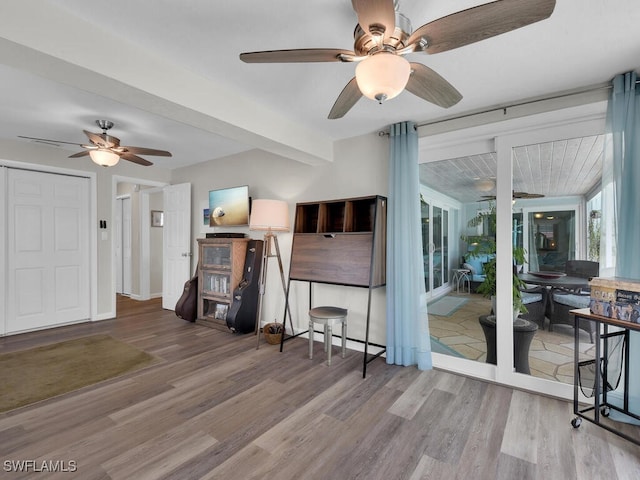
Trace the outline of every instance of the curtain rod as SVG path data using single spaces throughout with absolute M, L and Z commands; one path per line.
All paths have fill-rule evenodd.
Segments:
M 589 87 L 582 90 L 580 90 L 529 100 L 519 102 L 503 106 L 494 107 L 480 111 L 461 115 L 454 117 L 414 125 L 416 130 L 420 127 L 429 126 L 479 115 L 495 112 L 502 110 L 505 115 L 508 109 L 550 100 L 554 100 L 597 91 L 605 89 L 611 89 L 612 85 L 608 83 Z M 379 131 L 377 135 L 382 136 L 389 135 L 389 131 Z M 640 84 L 640 79 L 635 82 L 636 85 Z

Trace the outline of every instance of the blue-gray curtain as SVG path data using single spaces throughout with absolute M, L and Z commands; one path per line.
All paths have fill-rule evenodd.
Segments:
M 390 135 L 389 187 L 387 213 L 388 217 L 387 242 L 386 288 L 387 308 L 387 336 L 386 355 L 387 363 L 407 366 L 416 364 L 420 370 L 432 369 L 431 349 L 427 315 L 422 246 L 418 164 L 418 137 L 413 122 L 402 122 L 391 126 Z
M 607 115 L 607 125 L 611 144 L 609 150 L 612 156 L 612 174 L 614 190 L 614 197 L 616 253 L 616 264 L 615 275 L 640 281 L 640 255 L 638 255 L 638 247 L 640 240 L 640 222 L 637 212 L 640 205 L 640 87 L 637 83 L 636 72 L 630 72 L 616 76 L 613 80 Z M 631 331 L 628 349 L 630 365 L 629 410 L 636 414 L 640 414 L 640 378 L 637 370 L 640 366 L 640 333 Z
M 640 280 L 640 255 L 638 255 L 638 244 L 640 240 L 640 225 L 637 212 L 640 207 L 640 89 L 636 84 L 636 72 L 631 72 L 614 77 L 609 106 L 608 118 L 612 136 L 614 184 L 615 188 L 617 237 L 616 276 Z

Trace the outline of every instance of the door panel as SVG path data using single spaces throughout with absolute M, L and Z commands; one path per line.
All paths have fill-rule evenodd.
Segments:
M 121 197 L 116 200 L 116 208 L 114 222 L 114 259 L 116 270 L 116 293 L 120 294 L 123 293 L 123 273 L 122 250 L 122 213 L 123 203 Z
M 8 188 L 7 193 L 8 225 L 7 258 L 8 281 L 7 290 L 7 333 L 16 332 L 90 319 L 89 262 L 89 180 L 85 178 L 10 169 L 7 175 Z
M 425 285 L 428 297 L 436 295 L 448 285 L 449 270 L 448 245 L 449 237 L 448 233 L 449 225 L 448 216 L 449 212 L 444 208 L 435 205 L 431 202 L 423 202 L 421 206 L 423 254 L 424 259 Z
M 190 278 L 191 260 L 191 185 L 187 184 L 169 185 L 163 189 L 164 216 L 163 239 L 163 308 L 173 310 L 183 291 L 185 282 Z
M 128 295 L 132 293 L 132 236 L 131 232 L 132 228 L 132 204 L 130 196 L 122 199 L 122 223 L 121 227 L 122 239 L 121 245 L 122 263 L 122 293 Z

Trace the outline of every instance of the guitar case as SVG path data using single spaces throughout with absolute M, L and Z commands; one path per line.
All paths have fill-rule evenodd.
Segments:
M 250 240 L 248 243 L 242 279 L 238 286 L 233 293 L 231 305 L 227 314 L 226 321 L 228 327 L 232 332 L 239 333 L 250 333 L 255 331 L 256 320 L 259 291 L 259 282 L 264 243 L 262 240 Z
M 197 278 L 197 272 L 191 279 L 185 282 L 183 292 L 175 307 L 175 313 L 180 318 L 190 322 L 195 322 L 197 315 L 198 277 Z

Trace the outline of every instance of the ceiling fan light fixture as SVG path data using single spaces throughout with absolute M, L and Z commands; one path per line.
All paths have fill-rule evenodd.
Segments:
M 495 180 L 491 178 L 479 178 L 475 180 L 475 187 L 478 191 L 482 191 L 485 192 L 493 190 L 495 187 Z
M 110 150 L 98 148 L 90 151 L 89 154 L 93 162 L 100 166 L 107 167 L 115 166 L 119 162 L 120 156 Z
M 355 73 L 357 85 L 363 95 L 380 103 L 393 98 L 400 94 L 406 86 L 411 72 L 411 68 L 410 64 L 404 57 L 388 52 L 383 51 L 372 55 L 363 60 L 357 65 Z

